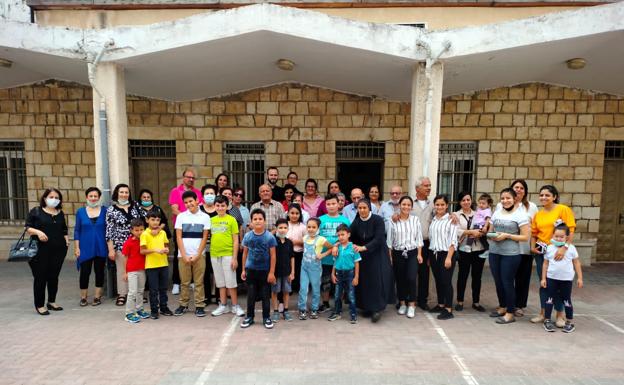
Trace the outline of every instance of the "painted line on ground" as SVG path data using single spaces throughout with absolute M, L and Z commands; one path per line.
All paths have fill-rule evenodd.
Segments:
M 203 385 L 207 384 L 213 371 L 216 367 L 228 346 L 231 338 L 240 322 L 241 318 L 235 316 L 230 323 L 229 326 L 224 333 L 220 341 L 216 351 L 196 381 L 194 385 Z
M 473 375 L 465 363 L 463 359 L 459 354 L 456 347 L 444 331 L 438 324 L 434 318 L 428 312 L 425 315 L 432 325 L 434 329 L 438 334 L 451 352 L 451 357 L 455 363 L 458 368 L 459 368 L 464 379 L 468 385 L 479 385 L 479 383 Z
M 603 318 L 595 315 L 592 317 L 599 321 L 614 329 L 616 331 L 620 333 L 624 334 L 624 329 L 621 328 L 608 321 Z

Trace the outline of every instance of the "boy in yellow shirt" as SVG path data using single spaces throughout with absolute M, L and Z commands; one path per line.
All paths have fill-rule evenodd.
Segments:
M 168 254 L 169 252 L 167 235 L 160 227 L 160 217 L 158 212 L 150 211 L 147 215 L 148 228 L 141 234 L 140 239 L 141 254 L 146 255 L 145 266 L 145 271 L 148 278 L 150 291 L 150 297 L 151 319 L 159 319 L 159 309 L 161 314 L 167 316 L 172 316 L 173 312 L 167 307 L 168 298 L 167 294 L 168 276 Z

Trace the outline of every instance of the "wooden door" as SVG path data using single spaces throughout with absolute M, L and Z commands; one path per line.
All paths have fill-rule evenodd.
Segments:
M 597 261 L 624 261 L 624 160 L 605 160 L 603 178 L 600 220 L 597 249 Z

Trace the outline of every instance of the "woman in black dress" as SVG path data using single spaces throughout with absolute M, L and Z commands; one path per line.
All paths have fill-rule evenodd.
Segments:
M 40 204 L 29 212 L 25 225 L 27 233 L 33 238 L 39 241 L 37 255 L 28 262 L 34 278 L 33 290 L 34 294 L 34 305 L 39 315 L 50 315 L 48 310 L 59 311 L 64 309 L 55 302 L 58 289 L 58 278 L 69 246 L 68 230 L 62 207 L 62 194 L 56 188 L 47 188 L 40 199 Z M 48 300 L 46 306 L 45 295 L 46 287 L 48 292 Z
M 381 317 L 381 312 L 385 309 L 386 305 L 395 303 L 394 282 L 391 262 L 386 247 L 384 220 L 380 216 L 372 214 L 370 201 L 363 199 L 358 202 L 357 208 L 358 214 L 351 225 L 351 241 L 354 245 L 355 251 L 359 252 L 362 259 L 360 263 L 359 284 L 356 288 L 356 296 L 357 306 L 364 310 L 365 314 L 371 314 L 371 322 L 377 322 Z

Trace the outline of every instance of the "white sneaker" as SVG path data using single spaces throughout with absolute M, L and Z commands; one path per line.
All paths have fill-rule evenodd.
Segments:
M 406 305 L 401 305 L 399 309 L 398 310 L 398 314 L 401 315 L 405 315 L 407 310 L 407 309 Z
M 414 318 L 415 314 L 415 307 L 413 306 L 409 306 L 407 310 L 407 317 L 410 318 Z
M 172 288 L 172 294 L 175 295 L 179 295 L 180 291 L 180 285 L 178 284 L 174 284 Z
M 213 317 L 214 316 L 219 316 L 229 312 L 229 310 L 228 306 L 222 305 L 223 304 L 219 305 L 217 309 L 216 309 L 211 313 Z
M 241 317 L 245 315 L 245 312 L 238 304 L 231 307 L 231 313 L 235 314 L 236 316 Z

